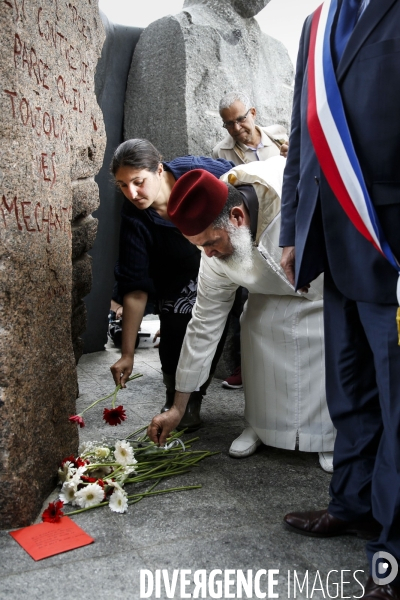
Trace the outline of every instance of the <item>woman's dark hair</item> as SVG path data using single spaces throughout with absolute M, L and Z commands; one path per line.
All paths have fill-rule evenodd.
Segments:
M 120 167 L 128 166 L 134 169 L 146 169 L 154 173 L 157 171 L 158 166 L 162 159 L 161 155 L 157 149 L 147 140 L 143 139 L 130 139 L 120 144 L 115 151 L 111 162 L 110 169 L 111 172 L 114 176 Z

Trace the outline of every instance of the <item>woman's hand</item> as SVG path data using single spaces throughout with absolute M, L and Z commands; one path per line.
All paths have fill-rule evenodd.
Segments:
M 116 302 L 115 300 L 111 299 L 110 310 L 116 313 L 116 319 L 121 319 L 122 317 L 123 310 L 123 306 Z
M 124 295 L 123 312 L 124 317 L 122 323 L 122 357 L 110 368 L 116 385 L 121 385 L 121 388 L 125 388 L 127 380 L 132 372 L 134 359 L 135 343 L 137 335 L 144 312 L 147 300 L 147 293 L 139 290 Z
M 126 388 L 126 382 L 131 374 L 133 369 L 133 356 L 129 356 L 123 355 L 115 364 L 110 367 L 116 385 L 121 385 L 121 388 Z
M 160 338 L 160 329 L 158 329 L 153 338 L 154 348 L 158 348 L 160 344 L 159 341 L 156 345 L 155 343 L 158 338 Z

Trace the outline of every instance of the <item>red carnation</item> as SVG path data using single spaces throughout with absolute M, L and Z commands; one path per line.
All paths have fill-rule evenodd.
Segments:
M 63 506 L 63 501 L 59 500 L 53 503 L 50 502 L 48 506 L 45 510 L 42 515 L 42 521 L 54 523 L 59 522 L 61 518 L 64 514 L 61 510 Z
M 61 468 L 63 468 L 66 462 L 74 463 L 75 462 L 75 458 L 72 454 L 71 456 L 64 458 L 61 462 Z
M 102 479 L 98 479 L 94 477 L 85 476 L 81 476 L 81 480 L 85 483 L 96 483 L 102 487 L 103 489 L 104 487 L 104 482 Z
M 84 460 L 80 457 L 76 458 L 72 455 L 62 460 L 61 464 L 61 468 L 63 468 L 66 462 L 70 462 L 73 467 L 76 468 L 82 467 L 87 465 L 88 463 L 89 465 L 89 461 L 85 460 Z
M 81 480 L 85 483 L 96 483 L 97 479 L 93 477 L 83 476 L 81 476 Z
M 79 415 L 72 415 L 74 416 L 70 416 L 69 419 L 71 422 L 78 423 L 81 428 L 85 427 L 85 424 L 83 418 Z
M 114 408 L 109 409 L 105 408 L 103 412 L 103 418 L 108 424 L 113 426 L 122 423 L 122 421 L 126 420 L 126 414 L 124 409 L 122 405 Z

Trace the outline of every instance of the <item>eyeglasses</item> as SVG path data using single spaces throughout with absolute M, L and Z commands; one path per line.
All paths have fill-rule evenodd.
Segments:
M 246 119 L 251 109 L 251 107 L 246 113 L 244 116 L 241 116 L 234 120 L 223 122 L 223 126 L 225 129 L 229 129 L 233 127 L 237 124 L 242 124 Z

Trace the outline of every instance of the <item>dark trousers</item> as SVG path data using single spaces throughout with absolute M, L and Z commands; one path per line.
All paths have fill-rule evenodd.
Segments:
M 330 488 L 331 501 L 328 512 L 345 520 L 361 519 L 372 515 L 383 527 L 380 539 L 367 544 L 367 552 L 370 562 L 374 553 L 380 550 L 389 552 L 400 562 L 400 348 L 398 344 L 396 322 L 396 306 L 373 304 L 350 300 L 342 295 L 332 280 L 330 274 L 326 272 L 324 298 L 327 402 L 333 423 L 337 430 L 334 454 L 334 471 Z M 400 584 L 400 574 L 394 583 Z
M 240 286 L 236 292 L 234 303 L 230 313 L 231 321 L 233 325 L 234 331 L 232 338 L 233 353 L 234 361 L 235 368 L 241 367 L 241 344 L 240 339 L 241 333 L 240 318 L 243 311 L 244 305 L 248 298 L 248 290 Z
M 175 375 L 186 330 L 188 324 L 191 319 L 191 313 L 185 314 L 165 313 L 160 315 L 160 340 L 159 351 L 161 366 L 164 376 L 164 382 L 167 387 L 167 396 L 172 393 L 172 400 L 175 389 Z M 218 361 L 221 356 L 226 338 L 229 322 L 229 316 L 218 345 L 211 365 L 210 376 L 200 389 L 201 395 L 204 395 L 215 371 Z

